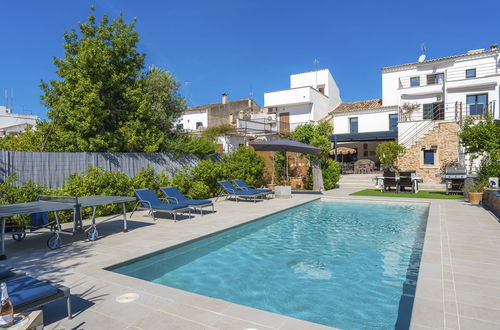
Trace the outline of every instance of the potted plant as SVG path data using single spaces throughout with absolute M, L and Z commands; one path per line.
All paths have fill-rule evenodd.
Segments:
M 465 183 L 464 188 L 464 193 L 466 193 L 469 201 L 471 204 L 476 205 L 480 204 L 482 202 L 484 189 L 486 185 L 486 183 L 482 181 L 476 180 L 472 181 L 470 181 Z

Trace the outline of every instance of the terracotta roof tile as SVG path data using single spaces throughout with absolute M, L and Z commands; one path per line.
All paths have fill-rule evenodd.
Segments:
M 351 102 L 344 102 L 331 111 L 331 113 L 339 113 L 352 112 L 373 109 L 377 109 L 382 107 L 382 99 L 374 99 L 370 100 L 367 100 Z

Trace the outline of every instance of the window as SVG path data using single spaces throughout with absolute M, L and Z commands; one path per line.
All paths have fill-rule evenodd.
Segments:
M 423 153 L 423 163 L 427 165 L 434 165 L 435 161 L 435 150 L 424 150 Z
M 440 84 L 442 84 L 444 80 L 444 74 L 442 73 L 435 73 L 437 74 L 433 74 L 427 75 L 427 85 Z
M 416 76 L 418 77 L 411 77 L 410 80 L 410 86 L 413 87 L 420 86 L 420 77 Z
M 176 127 L 177 130 L 183 130 L 183 124 L 181 123 L 182 124 L 177 124 Z
M 358 118 L 356 117 L 352 117 L 354 118 L 349 118 L 350 126 L 350 133 L 358 133 Z
M 325 87 L 324 85 L 320 85 L 319 87 L 318 85 L 318 91 L 323 94 L 325 94 Z
M 364 144 L 363 145 L 363 149 L 368 149 L 368 144 L 366 143 Z
M 476 95 L 467 95 L 466 100 L 467 108 L 469 115 L 481 115 L 485 114 L 487 108 L 488 100 L 488 94 L 480 94 Z
M 368 157 L 369 152 L 366 150 L 365 150 L 363 155 L 365 156 L 363 157 Z
M 444 120 L 444 103 L 442 102 L 436 102 L 438 103 L 423 104 L 423 119 L 426 120 Z
M 467 79 L 471 78 L 475 78 L 476 76 L 476 70 L 475 68 L 473 69 L 467 69 L 466 72 L 466 77 Z
M 389 114 L 389 129 L 392 131 L 396 131 L 398 128 L 398 115 L 396 114 Z
M 203 128 L 203 123 L 201 122 L 196 122 L 196 129 L 200 129 Z

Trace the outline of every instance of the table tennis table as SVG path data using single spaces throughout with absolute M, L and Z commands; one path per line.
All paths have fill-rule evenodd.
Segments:
M 83 231 L 91 242 L 98 238 L 96 219 L 96 208 L 101 205 L 114 204 L 122 204 L 123 214 L 114 215 L 101 221 L 101 223 L 111 220 L 123 215 L 124 232 L 128 231 L 127 226 L 126 203 L 136 201 L 136 197 L 95 195 L 93 196 L 80 197 L 68 196 L 39 196 L 37 201 L 14 204 L 0 205 L 0 217 L 2 221 L 1 234 L 1 249 L 0 260 L 6 259 L 5 248 L 6 222 L 6 218 L 11 216 L 18 215 L 50 212 L 54 212 L 54 223 L 45 227 L 50 226 L 53 234 L 47 241 L 47 246 L 51 249 L 56 249 L 60 247 L 62 242 L 60 234 L 69 234 L 73 235 L 79 231 Z M 69 230 L 62 230 L 57 211 L 73 210 L 72 228 Z M 91 225 L 84 229 L 81 209 L 86 207 L 92 207 Z M 16 235 L 21 240 L 25 237 L 25 232 L 10 232 L 9 234 Z

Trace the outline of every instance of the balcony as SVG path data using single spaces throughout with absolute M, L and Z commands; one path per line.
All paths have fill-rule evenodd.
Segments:
M 438 102 L 430 104 L 415 104 L 413 109 L 409 111 L 403 107 L 399 107 L 398 114 L 399 122 L 426 121 L 449 121 L 462 122 L 465 117 L 470 116 L 478 119 L 482 119 L 487 115 L 496 119 L 499 118 L 499 112 L 496 108 L 496 101 L 491 101 L 487 104 L 466 104 L 462 102 L 458 102 L 446 103 Z

